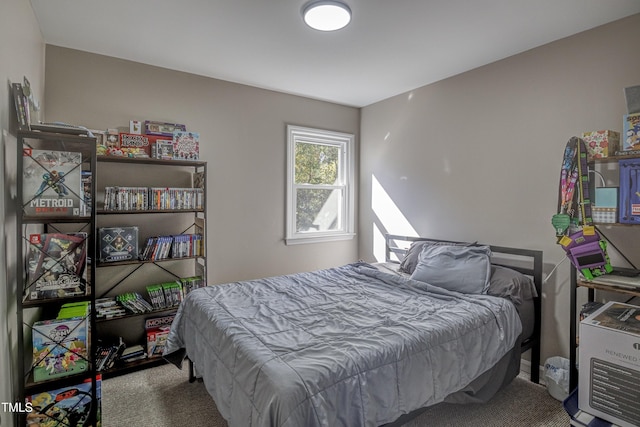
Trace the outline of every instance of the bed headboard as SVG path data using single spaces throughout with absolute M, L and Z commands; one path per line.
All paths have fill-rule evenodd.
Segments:
M 539 379 L 540 353 L 541 331 L 541 304 L 543 273 L 543 251 L 492 245 L 488 245 L 492 253 L 491 260 L 492 264 L 510 268 L 531 277 L 538 293 L 538 297 L 534 299 L 534 308 L 536 320 L 532 337 L 522 343 L 522 351 L 532 350 L 531 355 L 531 381 L 538 383 Z M 428 238 L 387 234 L 385 238 L 386 247 L 385 262 L 399 262 L 405 255 L 410 244 L 416 241 L 430 241 L 444 243 L 462 243 L 464 242 Z

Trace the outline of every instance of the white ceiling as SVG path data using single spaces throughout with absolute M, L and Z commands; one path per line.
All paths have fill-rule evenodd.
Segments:
M 352 22 L 345 29 L 328 33 L 311 30 L 303 24 L 300 12 L 305 0 L 30 0 L 46 43 L 273 90 L 354 106 L 361 107 L 588 29 L 640 12 L 640 0 L 345 0 L 353 12 Z

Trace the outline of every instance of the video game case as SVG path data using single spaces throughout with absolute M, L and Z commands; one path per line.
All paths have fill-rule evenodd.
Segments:
M 42 216 L 80 216 L 83 202 L 82 175 L 82 155 L 78 152 L 73 152 L 49 150 L 40 150 L 25 148 L 23 152 L 23 179 L 22 210 L 25 215 Z
M 95 394 L 92 390 L 92 379 L 88 378 L 80 383 L 39 393 L 26 396 L 26 401 L 32 406 L 32 411 L 26 415 L 27 426 L 101 426 L 101 399 L 102 375 L 98 374 L 95 381 L 96 387 Z M 96 423 L 89 418 L 95 405 Z M 92 400 L 94 393 L 97 401 Z
M 193 277 L 181 278 L 180 280 L 182 284 L 183 292 L 185 298 L 189 293 L 195 289 L 207 286 L 203 276 L 191 276 Z
M 57 378 L 88 371 L 89 367 L 88 355 L 88 317 L 57 320 L 50 320 L 35 322 L 32 327 L 33 355 L 33 377 L 36 382 Z
M 93 204 L 91 189 L 92 189 L 92 171 L 81 171 L 81 183 L 82 195 L 80 215 L 83 216 L 90 216 Z
M 25 294 L 25 300 L 35 300 L 85 295 L 87 291 L 87 277 L 86 273 L 88 238 L 87 233 L 45 233 L 41 234 L 30 234 L 29 239 L 29 251 L 28 255 Z
M 160 284 L 153 284 L 155 285 L 150 285 L 146 287 L 151 303 L 152 307 L 157 310 L 166 308 L 167 304 L 165 298 L 164 292 Z
M 141 253 L 140 260 L 160 260 L 167 259 L 169 255 L 170 248 L 172 240 L 172 236 L 157 236 L 153 237 L 149 237 Z
M 111 262 L 124 261 L 138 259 L 138 227 L 134 226 L 129 226 L 125 227 L 104 227 L 99 229 L 99 262 Z
M 144 300 L 142 296 L 136 292 L 131 292 L 124 294 L 118 295 L 116 298 L 119 303 L 128 311 L 132 313 L 138 314 L 153 311 L 153 307 L 145 300 Z

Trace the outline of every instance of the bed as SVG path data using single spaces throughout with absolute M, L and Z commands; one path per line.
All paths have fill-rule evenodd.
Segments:
M 541 251 L 391 235 L 386 235 L 387 262 L 374 264 L 360 262 L 323 270 L 201 288 L 188 294 L 178 310 L 165 346 L 164 358 L 179 367 L 188 359 L 191 375 L 201 377 L 221 414 L 231 426 L 306 426 L 400 426 L 428 407 L 444 401 L 462 403 L 487 401 L 519 373 L 521 352 L 531 350 L 531 381 L 538 382 L 542 256 Z M 444 277 L 429 276 L 438 286 L 423 280 L 426 265 L 445 251 L 456 253 L 487 253 L 489 260 L 487 282 L 500 274 L 511 284 L 502 283 L 491 293 L 462 293 L 437 281 L 473 284 L 477 275 L 464 271 L 472 256 L 455 265 L 454 274 L 440 274 L 447 269 L 438 263 L 436 273 Z M 406 271 L 409 256 L 416 258 L 413 274 Z

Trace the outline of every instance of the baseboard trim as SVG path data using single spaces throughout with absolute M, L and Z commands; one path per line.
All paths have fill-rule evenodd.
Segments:
M 527 377 L 525 378 L 530 378 L 531 370 L 531 363 L 530 361 L 525 359 L 521 359 L 520 371 L 520 375 Z M 543 365 L 538 367 L 539 371 L 539 380 L 540 384 L 545 385 L 544 376 L 544 369 Z

